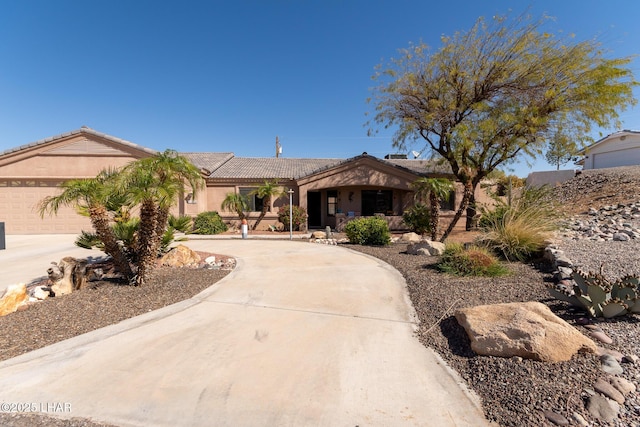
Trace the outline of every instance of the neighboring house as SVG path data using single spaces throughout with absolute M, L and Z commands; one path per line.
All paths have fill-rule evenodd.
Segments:
M 597 169 L 624 166 L 640 165 L 640 131 L 623 130 L 609 135 L 597 141 L 583 150 L 583 158 L 577 164 L 582 165 L 583 169 Z
M 197 194 L 187 193 L 180 198 L 173 213 L 193 216 L 206 211 L 218 211 L 227 222 L 233 223 L 237 221 L 236 213 L 221 211 L 221 204 L 227 193 L 236 192 L 247 194 L 266 180 L 276 180 L 284 190 L 293 189 L 293 204 L 303 207 L 308 213 L 308 228 L 341 227 L 349 218 L 377 215 L 385 217 L 393 229 L 402 229 L 401 214 L 414 202 L 410 184 L 422 176 L 452 177 L 443 166 L 424 160 L 389 157 L 382 159 L 364 154 L 348 159 L 331 159 L 255 158 L 236 157 L 230 152 L 213 153 L 181 153 L 200 169 L 207 187 Z M 58 194 L 58 184 L 70 179 L 95 177 L 100 170 L 109 167 L 119 167 L 133 160 L 154 155 L 155 151 L 124 140 L 83 127 L 80 129 L 5 151 L 0 153 L 0 222 L 4 222 L 6 234 L 74 233 L 91 228 L 89 220 L 67 207 L 61 208 L 57 216 L 40 217 L 36 209 L 36 204 L 46 196 Z M 261 224 L 261 229 L 276 224 L 278 207 L 288 204 L 288 196 L 274 200 Z M 443 222 L 447 222 L 461 198 L 462 187 L 458 185 L 454 196 L 443 212 Z M 259 217 L 262 201 L 253 196 L 249 222 Z M 480 202 L 483 198 L 481 194 L 476 194 Z

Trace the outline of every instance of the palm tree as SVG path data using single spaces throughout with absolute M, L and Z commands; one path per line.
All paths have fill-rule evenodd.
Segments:
M 134 205 L 140 205 L 140 221 L 134 248 L 138 260 L 137 267 L 136 285 L 144 285 L 155 265 L 155 261 L 161 246 L 162 237 L 167 227 L 170 210 L 180 195 L 184 194 L 188 184 L 194 193 L 204 187 L 204 182 L 199 170 L 186 157 L 179 155 L 175 150 L 166 150 L 153 156 L 137 160 L 127 165 L 123 170 L 120 185 L 130 193 Z
M 255 189 L 249 194 L 255 195 L 263 200 L 262 209 L 260 214 L 258 218 L 252 228 L 254 231 L 258 225 L 263 219 L 270 208 L 272 199 L 277 198 L 283 195 L 283 191 L 278 184 L 278 182 L 274 180 L 275 181 L 266 181 Z
M 443 178 L 429 178 L 423 177 L 413 182 L 411 186 L 415 193 L 414 198 L 416 200 L 422 201 L 423 198 L 429 198 L 430 206 L 430 225 L 431 239 L 435 241 L 439 230 L 439 224 L 440 202 L 443 200 L 448 200 L 454 187 L 451 180 Z
M 75 179 L 64 182 L 61 186 L 62 192 L 55 196 L 49 196 L 40 201 L 38 205 L 38 210 L 42 218 L 47 212 L 51 215 L 56 214 L 62 206 L 72 206 L 81 212 L 86 212 L 99 239 L 103 244 L 103 251 L 112 258 L 117 269 L 130 281 L 134 275 L 130 263 L 111 226 L 111 219 L 108 206 L 112 204 L 113 199 L 121 196 L 114 184 L 119 172 L 114 170 L 102 170 L 96 178 L 86 179 Z
M 239 193 L 228 192 L 225 197 L 221 204 L 221 209 L 224 211 L 230 211 L 234 212 L 238 215 L 240 220 L 244 220 L 247 217 L 245 212 L 249 210 L 249 203 L 246 196 Z

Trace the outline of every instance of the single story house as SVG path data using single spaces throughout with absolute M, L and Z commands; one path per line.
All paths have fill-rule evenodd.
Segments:
M 232 152 L 216 152 L 198 153 L 180 152 L 200 169 L 207 187 L 197 194 L 186 194 L 178 200 L 173 213 L 193 216 L 206 211 L 218 211 L 226 221 L 234 225 L 238 219 L 235 213 L 221 211 L 221 204 L 228 192 L 247 194 L 266 180 L 276 180 L 284 190 L 293 190 L 293 204 L 303 207 L 308 213 L 307 228 L 341 228 L 351 217 L 379 215 L 386 218 L 392 229 L 403 229 L 401 213 L 414 202 L 410 184 L 420 177 L 453 177 L 446 167 L 427 160 L 402 158 L 392 155 L 381 159 L 364 153 L 350 159 L 282 158 L 259 158 L 237 157 Z M 6 234 L 32 234 L 77 233 L 91 228 L 88 218 L 79 215 L 74 209 L 63 207 L 56 216 L 39 217 L 36 206 L 44 197 L 57 194 L 59 184 L 70 179 L 95 177 L 105 167 L 120 167 L 134 160 L 154 155 L 155 151 L 83 126 L 76 130 L 0 152 L 0 222 L 4 222 Z M 277 215 L 278 207 L 289 204 L 288 196 L 272 201 L 269 211 L 260 225 L 262 229 L 278 224 Z M 443 223 L 451 218 L 461 198 L 462 187 L 457 185 L 449 203 L 443 207 Z M 258 218 L 262 200 L 252 197 L 249 221 Z M 483 200 L 482 194 L 476 194 L 477 200 Z
M 597 169 L 624 166 L 640 165 L 640 131 L 623 130 L 610 134 L 587 147 L 582 152 L 583 158 L 577 164 L 582 165 L 583 169 Z

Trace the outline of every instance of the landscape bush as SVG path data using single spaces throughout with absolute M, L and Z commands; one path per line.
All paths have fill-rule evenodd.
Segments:
M 194 234 L 202 234 L 209 235 L 218 234 L 227 231 L 227 225 L 223 221 L 220 215 L 215 211 L 206 211 L 208 212 L 203 212 L 197 215 L 193 222 Z
M 382 246 L 390 243 L 391 237 L 387 222 L 384 219 L 376 217 L 367 217 L 365 218 L 358 218 L 348 222 L 345 226 L 344 230 L 350 242 L 354 244 Z
M 499 261 L 487 248 L 472 246 L 466 249 L 462 243 L 447 243 L 443 254 L 437 266 L 440 271 L 459 276 L 484 276 L 493 277 L 508 274 L 509 270 L 503 265 Z
M 555 203 L 550 195 L 550 189 L 546 187 L 525 189 L 509 206 L 503 202 L 498 204 L 492 211 L 484 211 L 479 223 L 482 233 L 478 239 L 478 243 L 491 249 L 509 261 L 526 261 L 540 254 L 556 229 L 558 216 Z
M 301 229 L 301 225 L 306 223 L 307 218 L 307 214 L 305 209 L 299 206 L 292 205 L 292 225 L 293 231 L 298 231 Z M 278 213 L 278 219 L 283 225 L 285 231 L 289 231 L 290 222 L 289 217 L 290 209 L 290 205 L 286 205 L 279 208 Z
M 428 233 L 430 230 L 431 221 L 430 208 L 424 204 L 419 203 L 406 210 L 403 214 L 403 222 L 411 231 L 421 235 Z

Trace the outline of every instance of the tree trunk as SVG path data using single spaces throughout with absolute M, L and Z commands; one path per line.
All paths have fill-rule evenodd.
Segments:
M 161 243 L 167 228 L 169 216 L 169 207 L 165 208 L 158 208 L 157 213 L 155 228 L 155 233 L 153 245 L 153 249 L 157 256 L 161 256 L 160 249 Z
M 266 197 L 263 200 L 263 204 L 261 212 L 259 216 L 253 226 L 252 225 L 252 230 L 256 230 L 259 224 L 264 218 L 269 209 L 270 205 L 270 198 Z
M 432 191 L 430 194 L 430 208 L 431 206 L 430 213 L 431 213 L 430 217 L 430 224 L 431 240 L 435 242 L 437 237 L 439 226 L 439 217 L 440 205 L 438 197 Z
M 157 215 L 155 205 L 152 201 L 146 200 L 142 202 L 140 209 L 140 222 L 137 239 L 136 250 L 138 256 L 137 265 L 137 272 L 135 283 L 136 286 L 141 286 L 145 284 L 149 273 L 153 268 L 157 254 L 153 248 L 153 244 L 155 236 Z
M 91 221 L 98 237 L 104 246 L 104 251 L 107 255 L 111 256 L 117 270 L 121 272 L 129 282 L 133 278 L 134 274 L 128 259 L 119 244 L 110 226 L 108 215 L 104 207 L 94 207 L 89 210 Z
M 473 183 L 470 181 L 464 183 L 464 188 L 463 197 L 461 201 L 460 205 L 452 221 L 443 235 L 440 239 L 440 242 L 444 242 L 445 240 L 453 230 L 457 223 L 460 219 L 468 206 L 474 191 Z
M 475 191 L 472 191 L 466 211 L 466 223 L 465 227 L 467 231 L 469 231 L 476 228 L 477 226 L 476 216 L 477 212 L 477 208 L 475 200 Z

